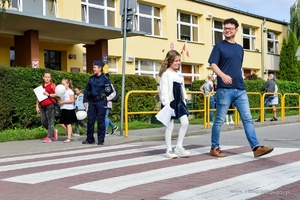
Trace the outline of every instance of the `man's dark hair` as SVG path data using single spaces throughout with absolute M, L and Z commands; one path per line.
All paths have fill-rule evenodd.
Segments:
M 238 21 L 233 18 L 229 18 L 225 20 L 224 19 L 223 25 L 228 24 L 234 24 L 236 29 L 237 28 L 239 27 L 239 23 L 237 22 Z

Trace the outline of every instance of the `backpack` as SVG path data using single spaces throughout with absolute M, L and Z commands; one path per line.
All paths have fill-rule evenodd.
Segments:
M 112 86 L 114 91 L 115 91 L 115 96 L 114 96 L 112 100 L 111 98 L 111 102 L 118 102 L 119 95 L 118 90 L 118 89 Z

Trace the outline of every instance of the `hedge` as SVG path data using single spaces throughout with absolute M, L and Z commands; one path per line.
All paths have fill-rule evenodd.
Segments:
M 71 80 L 74 86 L 80 86 L 84 89 L 87 82 L 91 74 L 73 73 L 53 70 L 42 68 L 35 69 L 31 68 L 15 67 L 0 67 L 0 113 L 0 131 L 9 128 L 27 128 L 38 127 L 41 125 L 39 116 L 37 116 L 35 108 L 36 97 L 33 91 L 33 89 L 40 85 L 43 81 L 42 77 L 45 72 L 50 72 L 52 76 L 52 81 L 56 84 L 60 84 L 63 78 L 67 78 Z M 148 76 L 126 75 L 125 78 L 125 93 L 131 90 L 157 90 L 157 84 L 154 78 Z M 128 104 L 129 104 L 129 111 L 143 111 L 154 110 L 155 106 L 155 95 L 151 94 L 143 95 L 136 94 L 130 96 Z M 120 97 L 117 102 L 113 103 L 113 108 L 110 113 L 110 118 L 114 121 L 120 121 L 121 106 L 121 95 Z M 116 74 L 110 74 L 109 78 L 120 94 L 121 94 L 122 75 Z M 150 117 L 149 115 L 131 115 L 129 120 L 135 120 L 148 121 Z

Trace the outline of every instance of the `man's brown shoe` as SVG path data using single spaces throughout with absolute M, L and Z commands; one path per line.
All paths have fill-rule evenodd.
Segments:
M 210 155 L 217 157 L 225 157 L 225 154 L 218 148 L 220 147 L 215 147 L 215 148 L 210 150 Z
M 252 152 L 254 153 L 254 157 L 258 157 L 271 153 L 274 149 L 274 147 L 271 147 L 259 146 L 256 151 Z

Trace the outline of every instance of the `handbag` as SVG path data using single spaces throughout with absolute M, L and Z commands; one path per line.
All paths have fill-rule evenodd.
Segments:
M 55 113 L 56 115 L 60 115 L 61 113 L 60 105 L 56 102 L 54 102 L 49 96 L 48 98 L 50 99 L 54 106 Z

